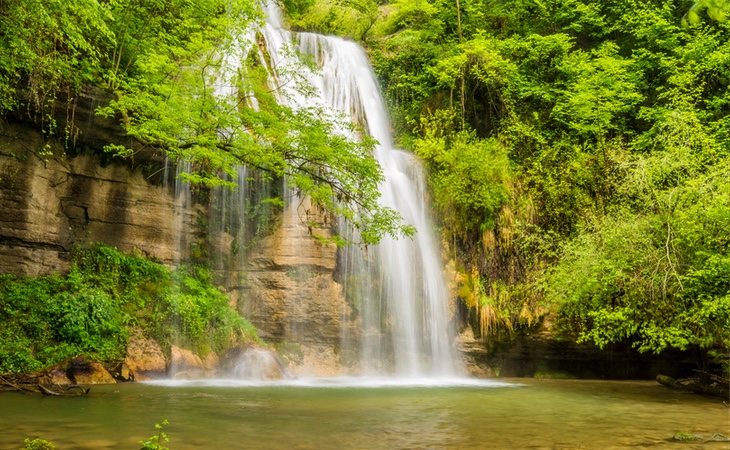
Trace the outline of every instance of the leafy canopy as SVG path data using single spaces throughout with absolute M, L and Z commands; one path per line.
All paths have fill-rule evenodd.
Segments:
M 77 130 L 73 117 L 75 99 L 89 89 L 103 90 L 111 100 L 99 110 L 102 115 L 119 119 L 130 140 L 109 143 L 105 149 L 119 156 L 132 157 L 142 149 L 160 150 L 173 159 L 191 161 L 193 170 L 186 181 L 209 185 L 226 184 L 226 177 L 243 165 L 269 173 L 272 178 L 285 177 L 303 195 L 310 196 L 315 204 L 354 223 L 366 244 L 377 242 L 385 233 L 395 236 L 411 233 L 395 212 L 378 205 L 381 170 L 371 154 L 371 140 L 346 138 L 335 130 L 353 126 L 334 123 L 331 117 L 315 107 L 293 110 L 280 102 L 281 86 L 272 86 L 271 58 L 260 36 L 252 32 L 261 19 L 260 4 L 251 0 L 116 0 L 28 1 L 12 0 L 0 3 L 0 25 L 5 32 L 0 48 L 0 114 L 18 116 L 41 123 L 47 136 L 76 134 Z M 304 94 L 308 89 L 294 70 L 280 76 L 277 83 L 298 85 Z M 65 130 L 57 129 L 59 115 L 64 116 Z

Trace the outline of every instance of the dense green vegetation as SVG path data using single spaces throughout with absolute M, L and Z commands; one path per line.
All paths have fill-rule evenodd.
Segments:
M 730 345 L 730 37 L 730 3 L 720 0 L 703 0 L 696 2 L 613 0 L 598 2 L 581 1 L 419 0 L 321 2 L 289 1 L 293 25 L 352 36 L 365 42 L 389 100 L 401 145 L 414 150 L 426 161 L 443 230 L 462 264 L 461 296 L 473 308 L 482 332 L 502 333 L 532 325 L 547 314 L 557 318 L 561 329 L 578 339 L 600 345 L 628 341 L 644 352 L 697 347 L 726 355 Z
M 107 246 L 75 249 L 72 268 L 67 276 L 17 277 L 6 275 L 0 276 L 0 320 L 3 324 L 0 334 L 0 373 L 33 371 L 52 365 L 73 356 L 82 355 L 104 361 L 123 360 L 129 335 L 136 330 L 153 337 L 167 349 L 172 344 L 185 346 L 203 354 L 212 350 L 219 351 L 244 343 L 258 341 L 255 328 L 230 307 L 228 297 L 213 285 L 210 274 L 204 268 L 188 266 L 173 271 L 162 265 L 139 256 L 127 255 Z

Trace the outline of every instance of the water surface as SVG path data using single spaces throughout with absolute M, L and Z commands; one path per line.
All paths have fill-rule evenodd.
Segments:
M 613 449 L 628 448 L 729 449 L 728 442 L 680 443 L 670 440 L 675 433 L 687 432 L 710 437 L 718 432 L 730 436 L 730 410 L 719 400 L 671 391 L 653 382 L 638 382 L 507 380 L 511 384 L 475 381 L 408 384 L 386 380 L 324 379 L 295 381 L 287 384 L 253 386 L 231 381 L 166 384 L 126 384 L 93 387 L 88 397 L 70 398 L 43 397 L 9 393 L 0 396 L 0 449 L 18 449 L 25 437 L 40 437 L 54 441 L 60 449 L 136 449 L 139 441 L 154 434 L 154 424 L 165 418 L 171 423 L 166 428 L 172 449 L 403 449 L 408 448 L 483 449 Z

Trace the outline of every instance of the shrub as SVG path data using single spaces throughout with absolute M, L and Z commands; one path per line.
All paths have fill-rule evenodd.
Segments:
M 202 353 L 212 350 L 220 351 L 244 341 L 258 340 L 254 327 L 229 306 L 228 297 L 214 286 L 210 273 L 202 267 L 184 266 L 173 271 L 162 265 L 139 256 L 125 254 L 112 247 L 98 245 L 74 250 L 72 268 L 66 276 L 18 277 L 6 275 L 0 276 L 0 320 L 4 325 L 0 332 L 0 373 L 33 371 L 55 364 L 67 358 L 81 354 L 103 361 L 113 361 L 123 358 L 131 328 L 137 327 L 167 346 L 174 343 L 191 347 Z

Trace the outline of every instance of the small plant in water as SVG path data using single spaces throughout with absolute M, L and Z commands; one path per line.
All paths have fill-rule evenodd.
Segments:
M 171 450 L 163 444 L 169 443 L 169 438 L 167 434 L 163 431 L 163 427 L 170 424 L 167 419 L 163 419 L 161 423 L 155 424 L 155 429 L 158 432 L 144 441 L 140 441 L 140 450 Z
M 51 442 L 43 439 L 36 438 L 34 439 L 26 438 L 24 441 L 24 445 L 20 450 L 56 450 L 57 447 Z
M 674 441 L 686 442 L 697 441 L 702 439 L 698 436 L 688 432 L 680 431 L 682 432 L 675 433 L 673 437 Z

